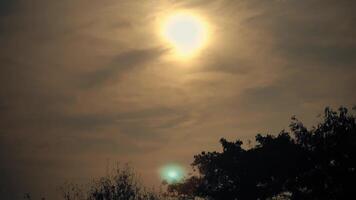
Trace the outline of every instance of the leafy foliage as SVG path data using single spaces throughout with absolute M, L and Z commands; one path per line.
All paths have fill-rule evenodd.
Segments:
M 256 145 L 249 149 L 244 149 L 240 140 L 230 142 L 224 139 L 219 140 L 224 150 L 220 152 L 204 152 L 195 156 L 192 165 L 200 171 L 200 176 L 193 176 L 180 183 L 169 185 L 169 191 L 183 197 L 202 197 L 208 199 L 222 200 L 231 199 L 294 199 L 345 199 L 349 195 L 355 196 L 355 190 L 352 183 L 356 177 L 355 169 L 356 165 L 356 130 L 355 115 L 349 114 L 346 108 L 342 107 L 336 112 L 326 107 L 322 122 L 309 130 L 299 121 L 294 116 L 290 125 L 291 133 L 283 131 L 276 136 L 270 135 L 263 136 L 259 134 L 256 137 Z

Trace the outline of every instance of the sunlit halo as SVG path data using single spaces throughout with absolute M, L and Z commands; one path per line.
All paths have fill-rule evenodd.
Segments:
M 202 47 L 203 47 L 206 42 L 207 38 L 207 28 L 205 22 L 200 18 L 190 13 L 184 12 L 180 12 L 169 16 L 163 25 L 163 34 L 164 38 L 168 41 L 170 45 L 172 45 L 178 54 L 182 56 L 188 56 L 193 54 Z

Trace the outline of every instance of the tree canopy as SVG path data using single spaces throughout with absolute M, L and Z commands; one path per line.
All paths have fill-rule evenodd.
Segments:
M 185 198 L 201 197 L 207 199 L 221 200 L 232 199 L 246 200 L 253 199 L 345 199 L 350 195 L 354 196 L 356 192 L 353 182 L 356 177 L 355 167 L 356 155 L 356 129 L 355 116 L 342 107 L 336 112 L 329 108 L 326 108 L 321 122 L 309 129 L 293 116 L 290 126 L 291 132 L 282 131 L 275 135 L 264 135 L 259 134 L 255 137 L 256 145 L 248 149 L 243 148 L 241 140 L 230 142 L 223 138 L 220 141 L 222 148 L 222 152 L 203 152 L 195 156 L 192 166 L 198 170 L 199 174 L 188 178 L 183 182 L 169 185 L 169 191 Z

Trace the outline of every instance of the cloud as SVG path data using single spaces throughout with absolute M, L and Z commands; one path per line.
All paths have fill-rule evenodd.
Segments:
M 16 184 L 10 184 L 7 190 L 21 193 L 29 190 L 41 193 L 48 184 L 58 185 L 60 180 L 73 177 L 81 180 L 99 175 L 104 168 L 108 158 L 125 162 L 133 162 L 140 172 L 145 172 L 144 179 L 151 183 L 159 183 L 158 179 L 153 176 L 158 165 L 175 159 L 183 163 L 190 163 L 194 154 L 202 150 L 216 150 L 219 137 L 250 139 L 258 132 L 277 131 L 288 126 L 289 116 L 296 115 L 310 124 L 325 106 L 351 105 L 356 99 L 354 92 L 355 78 L 355 17 L 353 1 L 311 0 L 280 0 L 268 1 L 260 0 L 238 1 L 181 1 L 158 3 L 108 0 L 104 3 L 95 1 L 0 1 L 0 38 L 0 110 L 1 116 L 0 147 L 1 177 L 6 177 L 5 182 L 17 182 L 23 180 L 22 186 L 16 189 Z M 211 42 L 193 58 L 184 62 L 170 58 L 170 52 L 156 35 L 159 12 L 166 9 L 197 9 L 212 25 Z M 55 196 L 53 188 L 48 197 Z M 35 184 L 32 177 L 37 177 Z
M 6 16 L 13 12 L 15 9 L 16 3 L 17 5 L 17 0 L 0 0 L 0 16 Z
M 83 83 L 84 87 L 92 87 L 97 86 L 102 84 L 106 81 L 114 79 L 118 79 L 120 76 L 124 76 L 127 72 L 131 71 L 136 70 L 141 67 L 141 68 L 145 66 L 148 62 L 153 62 L 159 58 L 159 57 L 166 51 L 160 48 L 152 48 L 148 49 L 136 49 L 124 52 L 114 57 L 110 64 L 91 73 L 85 77 Z
M 304 65 L 313 64 L 317 64 L 325 66 L 336 65 L 349 65 L 355 62 L 354 56 L 356 47 L 356 41 L 353 36 L 356 32 L 356 26 L 353 14 L 352 7 L 356 6 L 355 2 L 349 1 L 323 1 L 316 0 L 312 1 L 281 1 L 278 3 L 271 4 L 264 9 L 261 9 L 260 13 L 248 19 L 243 23 L 248 27 L 264 34 L 259 36 L 272 38 L 273 42 L 273 49 L 290 62 L 304 63 Z

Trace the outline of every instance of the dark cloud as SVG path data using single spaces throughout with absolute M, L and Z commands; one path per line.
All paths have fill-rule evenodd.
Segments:
M 83 87 L 85 88 L 97 86 L 102 84 L 106 81 L 114 79 L 119 79 L 120 76 L 123 76 L 129 71 L 137 70 L 139 68 L 145 67 L 145 64 L 156 60 L 166 51 L 160 48 L 152 48 L 148 49 L 138 49 L 124 52 L 114 57 L 109 65 L 101 68 L 84 77 L 83 78 Z
M 179 6 L 185 7 L 188 8 L 200 7 L 209 5 L 217 1 L 211 0 L 196 0 L 194 1 L 175 1 L 175 3 Z
M 0 17 L 2 17 L 8 15 L 14 11 L 15 9 L 16 3 L 17 5 L 17 0 L 0 0 Z
M 266 116 L 270 126 L 268 128 L 281 126 L 281 119 L 285 121 L 284 124 L 287 125 L 289 117 L 295 115 L 309 119 L 316 118 L 318 111 L 320 114 L 322 108 L 327 106 L 338 107 L 342 105 L 352 107 L 355 101 L 356 97 L 352 89 L 356 83 L 354 80 L 354 74 L 347 74 L 343 69 L 341 73 L 339 70 L 323 71 L 322 72 L 317 68 L 306 70 L 301 67 L 302 71 L 297 69 L 292 72 L 285 74 L 272 84 L 265 86 L 257 87 L 245 90 L 240 96 L 235 98 L 240 101 L 239 106 L 247 112 L 255 112 Z
M 274 50 L 278 52 L 291 61 L 300 62 L 306 65 L 309 63 L 318 63 L 327 66 L 338 64 L 350 65 L 355 62 L 355 56 L 356 42 L 353 36 L 356 32 L 355 16 L 352 8 L 356 6 L 355 2 L 345 0 L 341 1 L 323 1 L 315 0 L 313 1 L 281 1 L 277 4 L 270 5 L 264 9 L 261 9 L 260 14 L 253 16 L 244 22 L 246 26 L 262 33 L 270 35 L 275 43 Z

